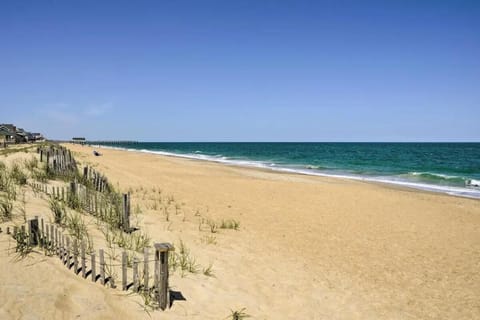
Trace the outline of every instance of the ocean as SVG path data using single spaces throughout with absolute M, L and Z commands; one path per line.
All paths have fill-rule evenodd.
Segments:
M 480 198 L 480 143 L 265 143 L 217 143 L 211 142 L 191 143 L 142 142 L 134 144 L 122 144 L 104 143 L 105 146 L 149 153 L 212 161 L 233 165 L 255 167 L 285 172 L 291 172 L 310 175 L 338 177 L 359 180 L 380 182 L 467 197 Z

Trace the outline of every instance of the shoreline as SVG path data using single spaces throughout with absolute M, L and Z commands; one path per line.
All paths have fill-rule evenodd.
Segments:
M 438 194 L 456 197 L 476 200 L 480 200 L 480 190 L 420 183 L 397 180 L 391 180 L 380 177 L 370 177 L 341 174 L 333 174 L 310 171 L 263 165 L 258 161 L 241 161 L 222 159 L 196 157 L 188 154 L 179 154 L 171 152 L 146 150 L 147 149 L 133 149 L 121 147 L 117 147 L 98 145 L 84 145 L 93 148 L 97 148 L 122 151 L 154 155 L 162 157 L 168 157 L 180 159 L 185 159 L 209 163 L 215 163 L 220 165 L 224 165 L 228 167 L 235 167 L 247 169 L 259 170 L 267 172 L 283 174 L 288 174 L 312 177 L 329 178 L 351 181 L 363 182 L 369 184 L 378 185 L 401 190 L 407 190 L 413 192 L 423 192 L 431 194 Z

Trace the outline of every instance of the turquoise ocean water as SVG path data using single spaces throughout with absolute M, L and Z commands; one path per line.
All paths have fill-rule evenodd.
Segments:
M 480 198 L 480 143 L 179 143 L 146 142 L 135 144 L 103 144 L 106 146 L 150 153 L 220 162 L 224 164 L 256 167 L 285 172 L 294 172 L 311 175 L 335 176 L 360 180 L 383 182 L 420 189 L 469 197 Z

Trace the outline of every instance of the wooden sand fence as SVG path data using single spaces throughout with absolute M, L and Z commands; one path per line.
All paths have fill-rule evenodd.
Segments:
M 27 221 L 26 225 L 9 227 L 6 228 L 6 233 L 11 235 L 17 242 L 17 246 L 24 246 L 37 247 L 44 251 L 46 255 L 56 256 L 66 268 L 85 279 L 89 279 L 93 282 L 109 287 L 113 289 L 117 288 L 116 281 L 116 274 L 120 269 L 121 291 L 130 291 L 141 294 L 153 295 L 158 308 L 164 310 L 171 305 L 169 286 L 169 252 L 175 250 L 170 243 L 155 243 L 153 247 L 144 248 L 143 259 L 135 257 L 129 263 L 127 251 L 121 251 L 121 262 L 111 258 L 107 261 L 108 253 L 103 249 L 99 249 L 97 256 L 97 251 L 87 248 L 85 241 L 81 241 L 67 234 L 66 230 L 54 224 L 46 223 L 43 218 L 36 217 Z M 153 266 L 153 280 L 150 275 Z M 154 252 L 153 257 L 148 253 Z
M 66 148 L 58 145 L 50 145 L 48 146 L 38 147 L 37 152 L 40 156 L 40 162 L 46 162 L 47 173 L 51 173 L 57 175 L 64 176 L 68 176 L 75 175 L 77 171 L 77 167 L 76 162 L 70 151 Z
M 90 167 L 86 166 L 83 169 L 82 182 L 77 182 L 76 178 L 67 185 L 59 186 L 53 186 L 43 183 L 35 182 L 29 183 L 34 190 L 50 195 L 53 199 L 61 201 L 68 205 L 72 206 L 72 201 L 77 202 L 80 208 L 103 221 L 111 223 L 126 232 L 131 232 L 130 221 L 130 214 L 131 210 L 130 199 L 130 193 L 121 194 L 113 191 L 106 177 Z
M 168 243 L 156 243 L 153 248 L 144 248 L 143 259 L 134 258 L 129 260 L 128 252 L 124 250 L 121 255 L 121 262 L 117 262 L 108 252 L 102 249 L 98 250 L 98 257 L 96 252 L 87 248 L 85 243 L 67 234 L 66 230 L 55 224 L 45 223 L 43 219 L 36 217 L 27 222 L 26 226 L 14 227 L 12 232 L 7 227 L 7 234 L 11 234 L 17 240 L 17 249 L 21 246 L 37 246 L 45 250 L 45 254 L 58 256 L 65 266 L 86 279 L 89 275 L 93 282 L 99 282 L 103 285 L 109 284 L 111 288 L 116 288 L 115 281 L 117 269 L 120 269 L 122 290 L 132 290 L 139 293 L 153 294 L 160 309 L 165 310 L 170 304 L 170 297 L 168 289 L 168 272 L 169 252 L 174 250 L 172 245 Z M 72 208 L 72 204 L 94 216 L 125 232 L 132 232 L 130 225 L 130 195 L 115 192 L 104 175 L 87 166 L 83 168 L 83 175 L 79 175 L 76 162 L 70 151 L 62 146 L 51 145 L 37 148 L 41 162 L 45 162 L 47 172 L 53 176 L 64 176 L 69 183 L 53 186 L 45 183 L 31 182 L 30 184 L 34 191 L 44 193 L 56 200 L 61 201 Z M 150 283 L 151 265 L 153 263 L 153 284 Z M 105 259 L 106 255 L 110 258 L 109 263 Z M 153 257 L 148 254 L 153 251 Z

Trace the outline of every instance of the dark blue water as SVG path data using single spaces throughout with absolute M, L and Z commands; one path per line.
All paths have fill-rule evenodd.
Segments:
M 480 198 L 480 187 L 474 186 L 480 183 L 480 143 L 158 143 L 151 142 L 129 145 L 116 144 L 111 146 L 148 152 L 180 156 L 239 165 L 262 167 L 276 170 L 316 175 L 330 175 L 392 183 L 435 191 Z

